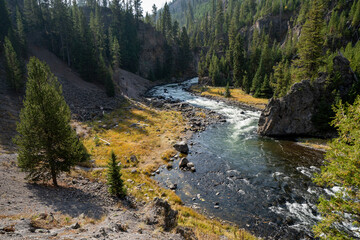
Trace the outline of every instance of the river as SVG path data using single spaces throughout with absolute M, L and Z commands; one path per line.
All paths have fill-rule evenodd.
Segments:
M 206 213 L 207 215 L 230 221 L 260 237 L 268 239 L 312 239 L 311 227 L 321 219 L 316 209 L 317 199 L 322 194 L 331 194 L 333 190 L 319 188 L 312 181 L 313 174 L 320 171 L 319 167 L 324 158 L 322 153 L 299 145 L 294 141 L 278 140 L 259 136 L 256 132 L 260 112 L 251 111 L 228 105 L 220 101 L 211 100 L 191 94 L 185 90 L 191 85 L 197 83 L 198 79 L 194 78 L 183 83 L 160 86 L 154 88 L 149 92 L 153 97 L 160 96 L 189 103 L 198 107 L 210 109 L 225 116 L 228 123 L 212 125 L 202 132 L 194 134 L 190 141 L 190 152 L 187 158 L 196 165 L 196 173 L 184 172 L 178 169 L 168 170 L 164 167 L 159 175 L 153 177 L 166 187 L 169 183 L 176 183 L 178 187 L 176 191 L 185 204 Z

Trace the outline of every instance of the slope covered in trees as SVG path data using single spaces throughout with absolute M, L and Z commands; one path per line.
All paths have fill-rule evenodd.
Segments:
M 190 37 L 191 48 L 199 53 L 200 59 L 198 70 L 200 77 L 210 77 L 213 84 L 225 86 L 227 82 L 259 97 L 283 96 L 292 84 L 306 78 L 316 77 L 318 72 L 326 69 L 326 63 L 331 62 L 332 53 L 337 53 L 340 49 L 344 54 L 346 45 L 350 49 L 358 47 L 359 33 L 359 23 L 357 13 L 360 5 L 359 1 L 331 1 L 323 0 L 319 1 L 301 0 L 258 0 L 177 0 L 170 4 L 170 12 L 173 12 L 173 18 L 181 24 L 187 26 Z M 350 60 L 353 65 L 359 64 Z
M 1 0 L 0 5 L 1 17 L 0 42 L 3 48 L 5 36 L 9 39 L 6 45 L 8 60 L 13 62 L 6 65 L 13 67 L 8 75 L 9 81 L 15 88 L 14 79 L 20 78 L 20 73 L 24 73 L 23 61 L 27 58 L 27 44 L 33 44 L 45 47 L 62 59 L 70 67 L 79 73 L 84 80 L 101 84 L 105 86 L 108 96 L 114 96 L 115 92 L 113 77 L 116 69 L 120 68 L 154 80 L 169 79 L 173 76 L 183 76 L 186 68 L 179 68 L 179 63 L 183 66 L 190 65 L 184 59 L 190 57 L 189 41 L 186 32 L 172 26 L 168 20 L 162 20 L 163 27 L 156 30 L 149 24 L 144 23 L 142 12 L 141 1 L 121 1 L 117 0 L 111 1 L 65 1 L 61 0 L 47 1 L 28 0 L 12 1 Z
M 328 0 L 218 0 L 178 0 L 172 2 L 169 6 L 174 19 L 188 28 L 191 49 L 199 55 L 198 74 L 202 82 L 218 86 L 224 86 L 228 84 L 240 88 L 256 97 L 267 98 L 285 96 L 292 85 L 305 79 L 315 79 L 321 71 L 328 74 L 327 81 L 329 85 L 337 84 L 336 74 L 332 73 L 333 58 L 341 52 L 350 62 L 351 68 L 359 78 L 360 52 L 358 10 L 360 6 L 360 1 Z M 329 127 L 330 118 L 333 114 L 330 107 L 338 97 L 335 91 L 322 111 L 327 111 L 323 119 Z M 359 86 L 354 86 L 354 96 L 359 92 Z M 352 97 L 343 100 L 351 103 L 356 98 Z

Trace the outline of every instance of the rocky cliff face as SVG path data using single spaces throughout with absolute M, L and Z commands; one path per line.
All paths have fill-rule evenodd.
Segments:
M 329 137 L 335 135 L 334 131 L 329 130 L 325 131 L 319 127 L 314 120 L 323 110 L 321 107 L 322 102 L 326 101 L 329 106 L 334 99 L 334 90 L 337 90 L 337 94 L 344 100 L 348 100 L 352 90 L 358 81 L 356 77 L 349 66 L 349 61 L 342 56 L 338 56 L 333 59 L 334 67 L 329 79 L 333 79 L 336 74 L 337 78 L 336 83 L 330 82 L 327 74 L 323 74 L 313 82 L 309 80 L 303 80 L 302 82 L 294 84 L 287 95 L 278 99 L 272 98 L 260 117 L 258 128 L 258 133 L 265 136 L 278 137 L 310 136 L 315 137 Z

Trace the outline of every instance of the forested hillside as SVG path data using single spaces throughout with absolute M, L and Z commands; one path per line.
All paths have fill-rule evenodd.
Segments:
M 338 0 L 334 1 L 284 0 L 189 0 L 178 0 L 172 2 L 169 7 L 174 19 L 188 28 L 191 48 L 201 54 L 198 69 L 199 76 L 205 79 L 209 77 L 213 85 L 225 86 L 227 82 L 246 91 L 258 97 L 284 96 L 292 84 L 306 78 L 315 78 L 319 71 L 325 71 L 329 69 L 333 58 L 339 51 L 350 60 L 352 69 L 359 75 L 360 51 L 359 37 L 360 15 L 360 1 L 352 1 Z
M 194 71 L 188 71 L 184 68 L 174 68 L 182 58 L 183 49 L 179 49 L 174 42 L 167 41 L 162 32 L 157 32 L 151 25 L 143 23 L 141 1 L 67 1 L 58 0 L 52 1 L 40 1 L 32 0 L 10 1 L 1 0 L 0 6 L 1 16 L 0 45 L 4 47 L 4 54 L 6 58 L 7 77 L 13 88 L 19 91 L 24 83 L 24 63 L 28 56 L 28 47 L 33 44 L 47 48 L 65 62 L 81 76 L 84 80 L 105 85 L 108 96 L 115 95 L 113 76 L 117 68 L 121 68 L 148 78 L 152 80 L 169 79 L 173 76 L 195 75 Z M 186 53 L 190 55 L 189 48 Z M 176 34 L 180 36 L 180 31 Z

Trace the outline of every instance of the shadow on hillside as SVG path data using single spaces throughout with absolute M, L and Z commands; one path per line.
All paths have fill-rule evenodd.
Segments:
M 99 219 L 107 212 L 101 204 L 104 200 L 104 199 L 76 188 L 71 187 L 67 188 L 61 187 L 57 187 L 57 188 L 49 186 L 36 184 L 32 184 L 28 183 L 26 186 L 35 196 L 36 200 L 54 209 L 54 211 L 57 211 L 75 218 L 76 217 L 83 213 L 85 216 L 96 219 Z
M 0 153 L 2 149 L 3 150 L 13 152 L 16 150 L 16 147 L 12 140 L 16 135 L 16 123 L 19 119 L 19 115 L 22 104 L 21 105 L 22 100 L 20 95 L 13 92 L 7 89 L 5 85 L 0 82 L 0 88 L 4 88 L 0 92 Z

